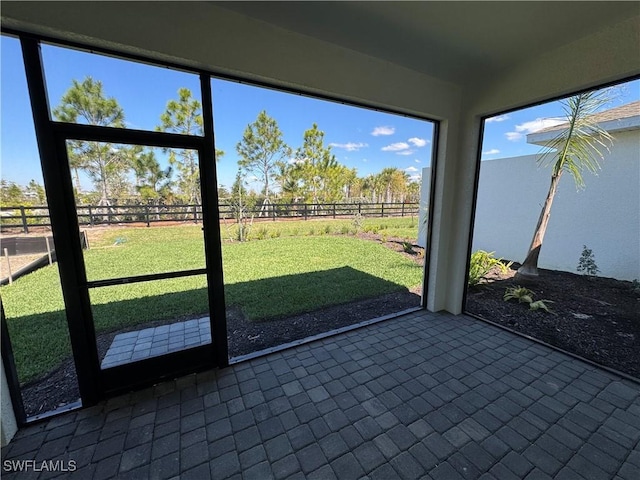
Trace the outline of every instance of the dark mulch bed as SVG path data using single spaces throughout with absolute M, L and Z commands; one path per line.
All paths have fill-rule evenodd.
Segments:
M 506 275 L 494 269 L 487 277 L 488 282 L 468 292 L 467 297 L 466 311 L 470 313 L 543 341 L 597 363 L 640 378 L 640 291 L 630 282 L 598 277 L 588 277 L 571 273 L 541 269 L 539 277 L 530 283 L 515 280 L 514 276 L 519 265 L 515 263 Z M 515 301 L 505 302 L 502 298 L 507 288 L 516 285 L 525 286 L 535 293 L 534 300 L 545 299 L 555 302 L 549 305 L 553 313 L 547 313 L 541 310 L 531 312 L 526 304 L 520 304 Z
M 420 293 L 406 290 L 373 298 L 327 308 L 291 317 L 262 322 L 252 322 L 246 319 L 239 309 L 230 309 L 227 313 L 227 326 L 230 358 L 240 356 L 309 337 L 412 308 L 420 306 Z

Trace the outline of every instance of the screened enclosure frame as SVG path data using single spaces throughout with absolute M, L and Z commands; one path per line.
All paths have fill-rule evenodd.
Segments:
M 430 122 L 433 126 L 433 144 L 429 180 L 429 202 L 426 229 L 426 246 L 423 270 L 423 292 L 420 304 L 414 311 L 426 308 L 432 227 L 431 209 L 435 196 L 436 161 L 438 149 L 439 122 L 432 119 L 357 102 L 343 100 L 328 96 L 188 67 L 107 49 L 102 49 L 4 28 L 1 33 L 20 39 L 36 136 L 48 202 L 68 327 L 82 405 L 89 406 L 111 395 L 152 384 L 162 379 L 211 368 L 222 368 L 229 365 L 221 240 L 219 216 L 211 78 L 217 78 L 269 89 Z M 205 269 L 142 275 L 88 282 L 81 246 L 71 172 L 68 161 L 67 140 L 97 141 L 154 147 L 191 149 L 198 152 L 201 184 L 205 254 Z M 170 133 L 66 123 L 52 121 L 40 48 L 43 43 L 115 57 L 123 60 L 158 66 L 198 75 L 200 82 L 204 136 L 193 136 Z M 91 288 L 181 277 L 206 274 L 212 340 L 210 344 L 103 370 L 100 366 L 89 292 Z M 19 388 L 13 358 L 4 362 L 12 391 Z M 25 416 L 23 407 L 19 404 L 16 416 L 21 423 L 33 421 Z M 3 349 L 3 358 L 12 353 Z
M 565 99 L 583 93 L 620 85 L 640 79 L 640 75 L 633 75 L 631 76 L 587 88 L 577 90 L 571 93 L 556 96 L 540 101 L 525 104 L 521 106 L 498 111 L 490 114 L 484 115 L 480 118 L 480 123 L 475 166 L 473 188 L 473 199 L 469 224 L 469 230 L 463 293 L 461 301 L 461 312 L 480 320 L 487 321 L 466 309 L 468 288 L 467 281 L 470 270 L 470 259 L 473 252 L 473 244 L 475 225 L 478 194 L 480 183 L 480 176 L 482 160 L 482 151 L 486 122 L 490 118 L 517 112 L 526 109 Z M 506 329 L 512 332 L 518 334 L 516 330 Z M 499 324 L 494 324 L 502 328 L 507 329 Z

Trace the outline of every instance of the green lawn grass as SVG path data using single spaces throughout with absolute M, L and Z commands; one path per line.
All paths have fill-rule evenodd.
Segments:
M 223 244 L 223 254 L 226 304 L 241 308 L 250 320 L 258 321 L 300 313 L 332 305 L 413 287 L 421 283 L 422 267 L 375 242 L 335 235 L 294 237 L 284 233 L 297 226 L 285 225 L 280 237 L 257 241 Z M 27 381 L 45 374 L 70 355 L 70 349 L 57 266 L 53 265 L 34 272 L 1 289 L 5 311 L 21 381 Z M 189 227 L 170 227 L 109 229 L 101 238 L 94 238 L 91 249 L 83 253 L 89 280 L 198 268 L 204 267 L 202 233 L 199 226 Z M 168 320 L 208 313 L 205 275 L 90 289 L 96 332 L 106 332 L 155 320 Z M 399 224 L 386 230 L 411 227 Z

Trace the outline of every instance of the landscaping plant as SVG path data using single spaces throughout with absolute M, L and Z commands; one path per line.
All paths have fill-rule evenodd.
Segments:
M 543 310 L 549 313 L 552 313 L 547 304 L 553 302 L 549 300 L 539 300 L 535 301 L 533 300 L 534 292 L 528 288 L 517 285 L 512 287 L 507 288 L 503 297 L 504 301 L 516 300 L 520 303 L 525 303 L 529 305 L 529 309 L 533 311 L 539 310 Z
M 470 264 L 468 280 L 468 286 L 473 287 L 479 284 L 494 267 L 498 267 L 502 273 L 506 273 L 512 262 L 506 264 L 500 259 L 494 257 L 494 252 L 488 252 L 481 250 L 472 253 L 470 260 Z
M 577 267 L 577 271 L 590 278 L 594 277 L 599 273 L 599 269 L 595 261 L 594 255 L 591 249 L 587 248 L 587 246 L 583 244 L 583 250 Z
M 608 149 L 614 140 L 607 130 L 600 125 L 595 114 L 610 101 L 610 90 L 605 90 L 585 92 L 561 101 L 566 114 L 566 123 L 558 130 L 558 134 L 546 145 L 543 153 L 538 162 L 540 166 L 552 166 L 551 183 L 537 223 L 527 256 L 518 270 L 518 275 L 538 276 L 538 259 L 549 220 L 552 206 L 560 180 L 564 172 L 568 172 L 573 178 L 577 189 L 586 187 L 582 175 L 585 170 L 595 174 L 600 168 L 598 160 L 603 158 L 602 149 Z

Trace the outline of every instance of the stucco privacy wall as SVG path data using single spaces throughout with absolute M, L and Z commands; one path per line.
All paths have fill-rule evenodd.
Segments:
M 602 164 L 602 169 L 597 176 L 584 174 L 586 188 L 578 192 L 570 175 L 566 174 L 562 177 L 554 203 L 539 260 L 539 267 L 575 272 L 584 244 L 593 251 L 601 276 L 627 280 L 640 279 L 640 152 L 638 148 L 639 130 L 615 133 L 616 141 Z M 550 181 L 551 168 L 537 168 L 536 154 L 495 160 L 483 161 L 481 166 L 472 248 L 495 252 L 498 257 L 521 262 L 526 255 Z

